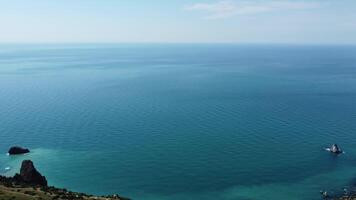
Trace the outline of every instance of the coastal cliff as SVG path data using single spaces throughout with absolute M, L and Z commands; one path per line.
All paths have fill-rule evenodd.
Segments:
M 0 200 L 95 200 L 129 200 L 128 198 L 120 197 L 119 195 L 97 196 L 90 195 L 88 194 L 69 191 L 65 189 L 62 189 L 47 185 L 47 181 L 45 177 L 40 174 L 36 169 L 33 164 L 31 160 L 26 160 L 22 162 L 20 174 L 16 174 L 14 177 L 10 177 L 0 176 Z

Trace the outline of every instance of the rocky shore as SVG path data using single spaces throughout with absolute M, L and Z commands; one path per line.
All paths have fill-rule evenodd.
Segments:
M 69 191 L 65 189 L 56 188 L 52 186 L 48 186 L 46 178 L 39 173 L 34 166 L 31 160 L 26 160 L 22 162 L 20 173 L 21 174 L 17 174 L 13 177 L 0 176 L 0 200 L 129 200 L 128 198 L 120 197 L 119 195 L 99 196 L 95 196 L 87 194 Z
M 354 181 L 348 190 L 344 190 L 344 194 L 343 195 L 339 195 L 337 199 L 336 197 L 335 200 L 356 200 L 356 189 Z
M 339 200 L 356 200 L 356 194 L 354 195 L 344 196 L 338 199 Z

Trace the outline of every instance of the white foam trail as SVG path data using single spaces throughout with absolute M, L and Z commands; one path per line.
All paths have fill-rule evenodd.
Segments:
M 329 148 L 324 148 L 324 150 L 331 152 L 331 149 Z M 343 151 L 342 150 L 341 154 L 345 154 L 347 152 Z

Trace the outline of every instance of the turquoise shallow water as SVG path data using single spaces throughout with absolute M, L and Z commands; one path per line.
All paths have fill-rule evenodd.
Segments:
M 350 46 L 216 45 L 142 45 L 126 44 L 122 45 L 0 45 L 0 132 L 1 140 L 0 173 L 10 175 L 17 171 L 20 162 L 24 159 L 32 159 L 41 172 L 48 177 L 50 184 L 79 191 L 97 194 L 119 193 L 136 199 L 155 200 L 198 199 L 247 200 L 273 199 L 280 200 L 291 199 L 306 200 L 320 199 L 319 190 L 326 189 L 338 192 L 356 178 L 356 47 Z M 7 149 L 15 143 L 33 149 L 30 155 L 12 157 L 5 156 Z M 323 151 L 323 147 L 336 141 L 347 153 L 336 158 Z

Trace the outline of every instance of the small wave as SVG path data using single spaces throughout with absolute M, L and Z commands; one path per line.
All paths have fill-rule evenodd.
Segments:
M 5 167 L 6 172 L 7 171 L 11 170 L 11 167 Z

